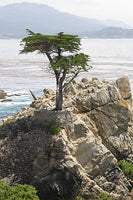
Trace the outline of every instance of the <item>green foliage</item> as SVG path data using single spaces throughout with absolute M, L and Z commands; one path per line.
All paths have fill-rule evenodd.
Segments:
M 99 196 L 99 200 L 116 200 L 114 198 L 110 197 L 107 196 L 109 195 L 105 194 L 107 193 L 101 192 Z
M 120 160 L 117 164 L 117 166 L 121 168 L 126 176 L 131 179 L 133 180 L 133 164 L 126 161 Z
M 33 186 L 25 185 L 17 184 L 10 186 L 5 184 L 4 181 L 0 181 L 0 200 L 39 200 L 39 198 L 36 194 L 37 192 Z
M 83 200 L 85 199 L 80 196 L 77 196 L 75 200 Z
M 54 58 L 52 64 L 51 63 L 51 68 L 54 70 L 63 69 L 61 70 L 66 70 L 66 73 L 69 74 L 69 73 L 71 74 L 75 74 L 76 71 L 79 72 L 82 70 L 85 71 L 87 71 L 86 64 L 88 60 L 88 56 L 82 53 L 78 53 L 74 55 L 70 55 L 62 57 L 59 60 L 58 56 Z
M 14 116 L 13 118 L 10 118 L 5 121 L 0 127 L 0 129 L 1 129 L 9 125 L 10 123 L 11 122 L 15 120 Z
M 63 72 L 62 70 L 65 70 L 65 73 L 74 73 L 78 70 L 79 71 L 82 69 L 86 71 L 87 69 L 86 67 L 88 66 L 89 56 L 82 53 L 77 53 L 80 49 L 80 38 L 76 35 L 65 34 L 61 32 L 56 35 L 44 35 L 39 33 L 35 33 L 27 29 L 29 36 L 22 39 L 21 44 L 24 48 L 20 51 L 21 55 L 23 53 L 27 53 L 36 51 L 39 53 L 46 54 L 50 62 L 50 66 L 53 70 L 57 70 L 58 73 Z M 69 55 L 64 55 L 64 51 L 65 53 L 67 52 L 71 54 Z M 72 67 L 73 68 L 75 69 L 71 71 Z M 73 55 L 70 53 L 74 53 Z
M 59 127 L 52 125 L 50 126 L 49 127 L 49 131 L 52 135 L 56 135 L 61 131 L 60 127 Z
M 23 50 L 20 51 L 20 53 L 27 53 L 31 52 L 38 51 L 38 53 L 41 53 L 58 54 L 59 50 L 60 52 L 60 53 L 69 51 L 70 52 L 72 53 L 81 49 L 79 48 L 80 44 L 80 39 L 75 35 L 65 34 L 62 32 L 61 32 L 56 35 L 44 35 L 39 33 L 35 33 L 28 29 L 27 28 L 28 37 L 23 38 L 21 44 L 22 46 L 24 43 L 24 47 Z

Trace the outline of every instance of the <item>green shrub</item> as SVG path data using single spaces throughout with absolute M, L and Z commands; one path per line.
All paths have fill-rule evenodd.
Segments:
M 129 178 L 133 180 L 133 164 L 126 161 L 120 160 L 117 164 L 117 166 L 121 168 L 125 175 Z
M 114 198 L 110 197 L 107 196 L 109 195 L 105 194 L 107 193 L 101 192 L 99 196 L 99 200 L 114 200 Z
M 39 200 L 39 198 L 36 194 L 37 192 L 33 186 L 25 185 L 17 184 L 10 186 L 5 184 L 4 181 L 0 181 L 0 200 Z
M 14 116 L 13 118 L 10 118 L 5 121 L 0 127 L 1 130 L 3 128 L 10 124 L 10 121 L 11 123 L 14 119 L 15 120 Z
M 61 131 L 60 127 L 59 127 L 52 125 L 49 127 L 49 130 L 52 135 L 56 135 Z
M 85 199 L 80 196 L 77 196 L 75 200 L 83 200 Z

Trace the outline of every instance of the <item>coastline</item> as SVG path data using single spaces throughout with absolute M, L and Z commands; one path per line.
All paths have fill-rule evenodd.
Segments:
M 26 97 L 21 96 L 20 100 L 16 100 L 12 102 L 6 102 L 1 103 L 0 107 L 0 116 L 2 112 L 6 113 L 6 110 L 2 111 L 3 108 L 1 106 L 4 106 L 9 108 L 8 105 L 12 105 L 18 104 L 19 101 L 23 106 L 23 102 L 31 102 L 32 100 L 31 95 L 29 94 L 29 90 L 32 90 L 37 96 L 41 95 L 44 88 L 48 88 L 55 89 L 55 80 L 53 76 L 50 72 L 46 70 L 48 64 L 46 58 L 42 56 L 37 54 L 27 55 L 19 55 L 20 44 L 20 40 L 4 40 L 0 40 L 1 45 L 0 54 L 0 81 L 1 79 L 0 89 L 5 90 L 9 94 L 16 93 L 26 93 L 30 95 L 24 96 Z M 130 81 L 132 90 L 133 90 L 133 68 L 132 70 L 133 62 L 133 57 L 132 55 L 133 49 L 131 40 L 125 39 L 114 39 L 116 40 L 110 39 L 106 40 L 102 39 L 82 39 L 82 51 L 85 53 L 90 55 L 91 60 L 93 68 L 87 73 L 81 73 L 78 80 L 84 77 L 88 79 L 95 77 L 100 80 L 104 79 L 109 80 L 114 80 L 126 74 L 129 76 Z

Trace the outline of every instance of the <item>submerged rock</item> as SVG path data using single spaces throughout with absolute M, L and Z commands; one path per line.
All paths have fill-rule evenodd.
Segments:
M 12 102 L 12 99 L 4 99 L 0 102 L 4 102 L 2 103 L 7 102 Z
M 128 195 L 133 187 L 130 181 L 116 165 L 118 160 L 123 159 L 133 162 L 133 144 L 132 101 L 131 89 L 128 77 L 125 76 L 113 82 L 101 81 L 97 79 L 88 80 L 84 79 L 80 82 L 74 81 L 65 91 L 63 112 L 52 111 L 55 106 L 55 94 L 52 90 L 44 89 L 44 95 L 32 103 L 30 108 L 24 109 L 14 117 L 13 121 L 0 128 L 0 173 L 3 178 L 13 177 L 12 183 L 14 181 L 22 183 L 32 184 L 37 188 L 39 196 L 41 200 L 56 200 L 60 199 L 69 200 L 74 200 L 76 196 L 81 196 L 86 200 L 92 200 L 99 199 L 99 195 L 102 190 L 116 199 L 120 200 L 133 199 Z

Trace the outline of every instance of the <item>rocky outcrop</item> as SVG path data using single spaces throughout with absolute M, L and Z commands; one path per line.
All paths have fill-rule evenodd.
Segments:
M 0 99 L 5 99 L 5 98 L 7 94 L 4 90 L 0 90 Z
M 9 178 L 8 182 L 16 182 L 32 184 L 38 189 L 38 193 L 41 200 L 55 200 L 59 199 L 72 200 L 77 196 L 81 196 L 86 200 L 93 200 L 98 199 L 101 191 L 103 191 L 117 200 L 126 200 L 127 196 L 131 200 L 129 194 L 133 186 L 130 180 L 126 178 L 121 169 L 116 166 L 117 160 L 125 159 L 133 163 L 133 134 L 132 111 L 132 98 L 130 85 L 128 77 L 125 76 L 113 82 L 101 81 L 94 79 L 90 80 L 84 79 L 80 82 L 74 82 L 65 89 L 63 111 L 58 112 L 54 111 L 55 105 L 55 94 L 53 90 L 44 89 L 44 95 L 32 103 L 30 108 L 24 109 L 19 113 L 7 124 L 0 128 L 0 173 L 3 178 Z M 60 127 L 58 132 L 54 131 L 56 127 Z

